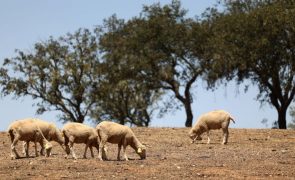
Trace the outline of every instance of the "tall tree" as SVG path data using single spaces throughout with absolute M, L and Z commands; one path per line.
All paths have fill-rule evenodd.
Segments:
M 209 44 L 207 54 L 207 62 L 209 69 L 208 77 L 214 82 L 218 79 L 225 77 L 227 80 L 236 79 L 239 84 L 247 79 L 252 81 L 253 85 L 257 85 L 259 88 L 258 100 L 269 103 L 275 107 L 278 113 L 278 120 L 279 128 L 286 129 L 286 112 L 295 95 L 295 5 L 294 1 L 278 1 L 274 0 L 256 1 L 241 0 L 239 1 L 225 1 L 224 12 L 219 12 L 215 9 L 206 14 L 207 15 L 206 25 L 212 36 L 207 45 Z
M 295 129 L 295 108 L 293 105 L 290 109 L 290 115 L 292 119 L 292 121 L 288 124 L 288 128 Z
M 42 113 L 46 111 L 56 110 L 62 112 L 59 118 L 63 121 L 72 121 L 82 123 L 89 114 L 90 110 L 94 104 L 95 100 L 92 92 L 98 87 L 92 86 L 100 80 L 93 76 L 93 72 L 98 66 L 98 56 L 97 51 L 98 47 L 97 38 L 95 34 L 86 29 L 80 29 L 73 34 L 67 34 L 66 36 L 55 39 L 51 37 L 48 41 L 35 43 L 33 52 L 26 52 L 18 50 L 18 54 L 15 58 L 5 59 L 1 72 L 1 84 L 3 95 L 14 94 L 16 98 L 24 96 L 28 96 L 40 101 L 36 104 L 38 108 L 37 113 Z
M 144 81 L 144 79 L 140 78 L 134 70 L 133 65 L 123 53 L 125 50 L 120 39 L 123 34 L 123 29 L 125 25 L 125 20 L 119 19 L 114 15 L 104 21 L 104 25 L 98 28 L 105 30 L 105 35 L 100 40 L 100 49 L 102 53 L 102 58 L 103 64 L 102 73 L 104 77 L 102 83 L 101 87 L 97 93 L 100 104 L 96 107 L 100 109 L 92 111 L 92 116 L 99 121 L 106 119 L 116 121 L 122 124 L 128 123 L 132 125 L 143 126 L 149 126 L 154 111 L 160 107 L 157 104 L 163 93 L 155 89 L 151 89 Z
M 160 89 L 170 93 L 170 98 L 179 100 L 185 109 L 187 118 L 186 116 L 185 126 L 191 127 L 193 118 L 191 104 L 193 100 L 191 92 L 192 86 L 201 73 L 197 53 L 193 53 L 192 48 L 195 44 L 201 42 L 192 41 L 192 26 L 196 23 L 193 20 L 185 17 L 186 11 L 181 8 L 180 1 L 173 1 L 168 5 L 160 6 L 160 4 L 156 4 L 149 6 L 145 6 L 140 17 L 136 17 L 127 22 L 124 27 L 118 31 L 107 34 L 108 38 L 112 37 L 116 39 L 114 44 L 105 43 L 103 46 L 107 49 L 106 52 L 111 52 L 112 55 L 116 54 L 119 59 L 129 65 L 129 72 L 135 72 L 133 76 L 137 77 L 142 83 L 146 83 L 148 88 L 155 89 Z M 113 36 L 118 32 L 119 36 Z

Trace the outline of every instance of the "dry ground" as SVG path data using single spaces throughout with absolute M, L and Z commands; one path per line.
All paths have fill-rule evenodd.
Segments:
M 295 179 L 295 131 L 291 130 L 247 129 L 230 129 L 230 137 L 228 145 L 220 145 L 222 136 L 221 130 L 211 132 L 211 145 L 206 144 L 206 135 L 203 135 L 203 141 L 191 145 L 187 135 L 189 128 L 134 128 L 133 130 L 140 140 L 147 145 L 147 160 L 141 160 L 129 146 L 127 149 L 130 161 L 116 161 L 116 156 L 117 146 L 110 144 L 108 156 L 110 161 L 101 162 L 97 158 L 97 152 L 95 160 L 90 158 L 90 153 L 88 152 L 88 159 L 64 159 L 64 153 L 58 144 L 54 143 L 53 154 L 50 158 L 40 157 L 34 157 L 34 149 L 31 143 L 30 153 L 32 157 L 13 160 L 10 159 L 10 141 L 6 132 L 0 133 L 0 179 L 203 179 L 201 178 L 215 179 Z M 76 153 L 81 158 L 85 147 L 81 145 L 75 145 Z M 21 152 L 20 142 L 17 151 Z

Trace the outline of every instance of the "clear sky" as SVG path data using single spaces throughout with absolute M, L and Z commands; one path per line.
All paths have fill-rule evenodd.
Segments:
M 125 0 L 123 1 L 115 0 L 27 0 L 23 1 L 19 0 L 0 0 L 0 64 L 2 65 L 4 58 L 16 56 L 15 49 L 26 50 L 32 49 L 34 43 L 47 39 L 51 36 L 56 37 L 62 36 L 69 32 L 73 32 L 80 28 L 88 28 L 92 29 L 95 25 L 101 25 L 103 19 L 110 17 L 113 14 L 117 14 L 118 18 L 130 19 L 131 17 L 138 16 L 142 9 L 143 4 L 148 5 L 159 2 L 163 5 L 172 2 L 169 0 Z M 261 107 L 259 103 L 254 100 L 257 94 L 257 88 L 252 86 L 248 92 L 244 94 L 243 87 L 238 87 L 233 83 L 229 83 L 228 87 L 220 87 L 216 92 L 206 91 L 206 84 L 198 80 L 197 87 L 194 91 L 195 98 L 193 105 L 194 122 L 199 115 L 208 111 L 216 109 L 224 109 L 230 112 L 236 118 L 236 124 L 231 124 L 230 127 L 243 128 L 262 128 L 266 127 L 260 122 L 264 118 L 268 118 L 270 127 L 272 121 L 277 120 L 277 114 L 275 109 L 268 105 Z M 55 122 L 60 128 L 62 125 L 56 118 L 57 112 L 48 112 L 42 115 L 35 115 L 36 107 L 32 106 L 35 102 L 29 98 L 22 98 L 15 100 L 10 96 L 0 99 L 0 131 L 6 130 L 10 123 L 14 120 L 29 117 L 37 117 L 45 120 Z M 155 127 L 184 127 L 185 113 L 183 108 L 160 119 L 155 116 L 151 125 Z M 216 0 L 182 0 L 182 6 L 189 11 L 187 17 L 193 17 L 202 13 L 206 8 L 215 4 Z M 241 93 L 237 94 L 238 90 Z

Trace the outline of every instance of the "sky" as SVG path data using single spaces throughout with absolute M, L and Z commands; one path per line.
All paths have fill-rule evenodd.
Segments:
M 81 28 L 87 28 L 92 29 L 97 25 L 101 25 L 103 20 L 114 14 L 119 18 L 127 20 L 135 16 L 138 16 L 142 9 L 143 5 L 149 5 L 160 2 L 161 6 L 172 2 L 169 0 L 125 0 L 123 1 L 115 0 L 34 0 L 18 1 L 20 0 L 0 0 L 0 67 L 3 63 L 4 58 L 10 58 L 16 56 L 15 49 L 18 49 L 26 51 L 32 49 L 34 43 L 45 40 L 52 36 L 56 38 L 64 35 L 69 32 L 72 33 Z M 262 106 L 255 99 L 258 91 L 255 85 L 250 87 L 248 92 L 244 93 L 243 86 L 237 87 L 233 81 L 226 87 L 222 86 L 215 91 L 207 91 L 205 83 L 200 80 L 195 83 L 196 87 L 193 92 L 195 98 L 192 106 L 194 117 L 194 123 L 199 115 L 212 110 L 221 109 L 227 110 L 235 118 L 236 124 L 231 124 L 230 127 L 235 128 L 267 128 L 261 122 L 264 118 L 268 119 L 268 129 L 271 125 L 271 122 L 277 119 L 277 115 L 276 110 L 269 105 Z M 15 99 L 11 96 L 8 96 L 0 98 L 0 131 L 4 131 L 8 129 L 9 124 L 15 120 L 30 117 L 40 118 L 48 121 L 56 123 L 60 129 L 63 125 L 57 119 L 57 112 L 47 112 L 41 115 L 36 114 L 37 107 L 32 105 L 37 101 L 33 101 L 30 97 Z M 185 117 L 184 109 L 180 109 L 159 119 L 155 114 L 151 124 L 152 127 L 184 127 Z M 216 2 L 215 0 L 181 0 L 182 7 L 188 10 L 187 17 L 194 17 L 201 14 L 207 7 L 213 6 Z M 289 121 L 291 116 L 288 116 Z

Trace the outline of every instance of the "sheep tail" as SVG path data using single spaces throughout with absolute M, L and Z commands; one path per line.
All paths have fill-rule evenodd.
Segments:
M 96 128 L 98 136 L 99 142 L 101 141 L 100 131 L 101 131 L 100 127 Z
M 232 122 L 235 123 L 234 119 L 230 114 L 229 119 L 230 120 L 234 121 Z
M 8 133 L 9 133 L 11 140 L 11 142 L 13 142 L 15 137 L 14 136 L 13 129 L 9 129 Z

